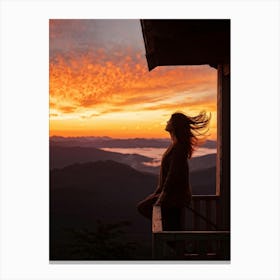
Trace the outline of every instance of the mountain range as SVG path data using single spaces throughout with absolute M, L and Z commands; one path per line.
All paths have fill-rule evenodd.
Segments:
M 72 147 L 56 145 L 50 145 L 50 169 L 57 168 L 62 168 L 69 165 L 76 163 L 82 163 L 94 161 L 105 160 L 111 160 L 122 163 L 126 164 L 140 171 L 145 172 L 149 172 L 155 174 L 159 174 L 159 166 L 146 165 L 145 163 L 153 163 L 153 158 L 152 158 L 137 154 L 124 154 L 115 152 L 103 151 L 103 150 L 91 147 Z M 216 166 L 216 154 L 209 154 L 203 156 L 191 158 L 189 161 L 190 171 L 196 171 L 209 168 L 212 168 Z
M 143 162 L 152 162 L 152 158 L 136 154 L 124 154 L 104 151 L 95 147 L 66 146 L 62 143 L 50 143 L 50 260 L 57 260 L 112 260 L 151 259 L 151 223 L 138 213 L 136 207 L 137 203 L 153 192 L 157 185 L 158 177 L 158 167 L 145 166 Z M 190 169 L 190 180 L 193 194 L 214 194 L 216 182 L 216 154 L 211 154 L 205 156 L 193 158 L 189 161 Z
M 50 139 L 50 145 L 62 145 L 65 147 L 71 147 L 75 146 L 84 147 L 107 148 L 142 148 L 146 147 L 155 148 L 167 148 L 170 143 L 170 138 L 132 138 L 122 139 L 107 137 L 108 136 L 100 137 L 73 137 L 52 136 Z M 210 140 L 206 140 L 201 147 L 212 149 L 215 149 L 217 145 L 216 141 Z
M 151 174 L 138 171 L 127 165 L 109 160 L 105 161 L 101 161 L 82 163 L 76 163 L 60 169 L 54 169 L 50 171 L 50 258 L 53 260 L 83 259 L 84 257 L 70 250 L 75 244 L 81 249 L 81 240 L 73 237 L 70 233 L 79 232 L 86 230 L 92 232 L 96 235 L 96 226 L 98 221 L 102 221 L 103 225 L 117 225 L 125 221 L 130 223 L 123 233 L 127 236 L 120 240 L 129 240 L 135 244 L 139 243 L 143 244 L 135 247 L 134 254 L 128 258 L 130 259 L 134 257 L 137 259 L 150 259 L 149 249 L 151 245 L 151 226 L 149 221 L 144 218 L 137 212 L 136 205 L 149 194 L 153 192 L 157 184 L 157 176 Z M 201 171 L 193 172 L 191 180 L 193 194 L 210 194 L 214 192 L 215 188 L 215 169 L 212 168 Z M 110 256 L 102 255 L 104 259 L 115 257 L 111 254 Z M 90 257 L 99 259 L 100 255 L 92 255 Z M 139 252 L 146 246 L 145 254 Z M 125 255 L 121 258 L 128 259 Z M 88 235 L 82 237 L 88 239 Z

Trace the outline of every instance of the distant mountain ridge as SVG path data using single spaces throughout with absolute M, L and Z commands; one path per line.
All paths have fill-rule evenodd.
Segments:
M 145 172 L 149 172 L 155 174 L 159 174 L 159 167 L 148 166 L 143 163 L 150 163 L 154 160 L 151 158 L 136 154 L 123 154 L 114 152 L 104 151 L 96 148 L 82 147 L 66 147 L 58 145 L 50 145 L 50 168 L 60 168 L 77 163 L 93 162 L 103 160 L 111 160 L 126 164 L 140 171 Z M 216 163 L 216 154 L 211 154 L 203 156 L 193 158 L 189 161 L 190 167 L 190 171 L 194 171 L 208 168 L 215 167 Z
M 105 148 L 142 148 L 146 147 L 157 148 L 166 148 L 170 143 L 170 138 L 131 138 L 123 139 L 107 137 L 108 136 L 100 137 L 73 137 L 51 136 L 50 139 L 50 145 L 61 145 L 69 147 L 74 146 L 86 147 Z M 201 147 L 212 149 L 216 149 L 216 141 L 210 140 L 206 140 L 204 144 Z
M 136 154 L 124 154 L 113 152 L 104 151 L 96 148 L 80 147 L 69 147 L 50 145 L 50 169 L 56 168 L 60 168 L 77 163 L 94 162 L 102 160 L 111 160 L 126 164 L 136 169 L 139 169 L 143 171 L 149 171 L 149 167 L 145 167 L 142 162 L 150 162 L 154 159 Z

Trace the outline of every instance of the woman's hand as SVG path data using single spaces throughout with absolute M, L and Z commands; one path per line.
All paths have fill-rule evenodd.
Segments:
M 153 205 L 156 206 L 161 206 L 163 203 L 165 199 L 166 195 L 163 191 L 158 198 L 155 204 Z
M 158 199 L 154 205 L 155 206 L 161 206 L 161 204 L 162 202 Z

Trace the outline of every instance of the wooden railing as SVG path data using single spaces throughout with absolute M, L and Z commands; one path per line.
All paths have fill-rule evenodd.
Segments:
M 229 260 L 230 250 L 230 232 L 226 230 L 219 230 L 220 208 L 219 197 L 214 195 L 208 195 L 204 196 L 200 195 L 194 195 L 191 207 L 193 211 L 187 208 L 184 212 L 185 216 L 184 219 L 185 223 L 183 227 L 187 230 L 181 231 L 167 231 L 163 229 L 162 222 L 161 207 L 157 206 L 153 207 L 152 229 L 153 239 L 153 259 L 172 259 L 207 260 L 211 259 L 220 260 Z M 171 249 L 167 244 L 171 242 L 177 245 Z

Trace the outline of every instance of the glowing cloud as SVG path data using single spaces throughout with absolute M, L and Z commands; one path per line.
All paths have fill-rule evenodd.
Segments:
M 187 66 L 159 67 L 148 73 L 147 65 L 144 54 L 144 45 L 137 46 L 133 45 L 121 45 L 121 38 L 109 47 L 101 44 L 106 39 L 100 39 L 100 34 L 93 32 L 96 25 L 101 30 L 100 21 L 76 21 L 71 25 L 71 21 L 61 21 L 52 20 L 50 24 L 50 84 L 49 88 L 50 94 L 50 123 L 51 135 L 58 134 L 66 136 L 75 135 L 105 135 L 123 137 L 149 136 L 158 137 L 166 137 L 163 125 L 173 111 L 181 110 L 188 114 L 194 114 L 202 110 L 210 111 L 214 117 L 216 113 L 216 70 L 208 66 L 193 67 Z M 103 31 L 109 36 L 110 25 L 115 23 L 111 21 L 105 21 L 107 29 Z M 216 137 L 215 132 L 216 120 L 212 118 L 212 138 Z M 142 39 L 140 29 L 136 29 L 138 36 Z M 70 42 L 76 42 L 71 49 Z M 76 32 L 84 32 L 81 36 Z M 116 32 L 116 22 L 113 28 Z

